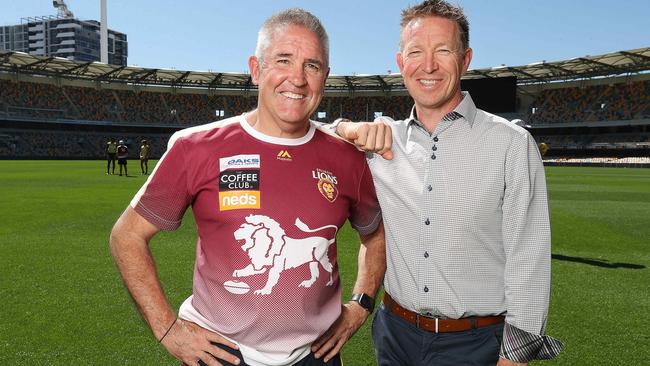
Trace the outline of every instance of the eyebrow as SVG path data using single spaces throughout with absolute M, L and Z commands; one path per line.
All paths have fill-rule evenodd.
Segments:
M 445 48 L 451 50 L 458 50 L 458 48 L 451 44 L 449 44 L 445 42 L 440 42 L 435 44 L 433 48 L 436 49 Z M 423 48 L 421 44 L 417 43 L 418 44 L 407 44 L 402 47 L 402 51 L 406 51 L 414 49 L 421 49 Z
M 307 58 L 306 63 L 311 63 L 316 64 L 320 66 L 323 66 L 324 63 L 320 60 L 316 59 L 308 59 Z

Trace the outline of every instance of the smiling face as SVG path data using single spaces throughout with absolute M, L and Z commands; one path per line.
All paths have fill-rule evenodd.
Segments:
M 463 50 L 460 40 L 458 25 L 454 21 L 444 18 L 432 16 L 421 18 L 417 18 L 406 25 L 402 31 L 401 38 L 402 49 L 397 55 L 397 62 L 409 93 L 415 100 L 416 110 L 420 118 L 432 117 L 438 120 L 457 106 L 462 99 L 460 87 L 460 78 L 468 69 L 472 54 L 471 49 Z
M 323 96 L 325 83 L 329 72 L 324 50 L 319 39 L 316 34 L 301 26 L 290 25 L 276 29 L 273 33 L 268 47 L 264 50 L 261 59 L 254 56 L 249 57 L 249 65 L 253 83 L 259 86 L 257 123 L 253 126 L 260 131 L 270 136 L 294 138 L 303 136 L 309 128 L 309 118 L 316 110 Z

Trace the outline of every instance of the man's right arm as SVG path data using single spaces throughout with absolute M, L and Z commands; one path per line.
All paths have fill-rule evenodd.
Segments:
M 200 358 L 206 365 L 216 366 L 221 365 L 214 357 L 236 364 L 240 363 L 236 357 L 221 349 L 212 343 L 224 344 L 232 348 L 237 349 L 236 345 L 217 334 L 204 329 L 193 323 L 178 319 L 164 294 L 156 272 L 155 264 L 149 248 L 149 243 L 152 237 L 160 230 L 137 213 L 134 209 L 129 206 L 117 221 L 111 233 L 110 242 L 111 252 L 126 286 L 137 305 L 140 312 L 149 325 L 155 337 L 163 344 L 170 354 L 189 365 L 197 365 Z
M 336 120 L 333 124 L 323 125 L 323 128 L 333 134 L 335 134 L 353 144 L 360 150 L 381 155 L 385 159 L 390 160 L 394 157 L 391 150 L 392 144 L 392 131 L 390 125 L 380 118 L 372 122 L 353 122 L 348 119 L 341 118 Z

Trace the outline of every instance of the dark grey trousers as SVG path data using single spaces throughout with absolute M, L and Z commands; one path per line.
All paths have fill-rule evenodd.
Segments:
M 375 314 L 372 326 L 372 334 L 378 366 L 467 366 L 474 365 L 481 366 L 494 365 L 498 362 L 499 352 L 503 334 L 503 324 L 494 325 L 462 332 L 444 333 L 437 334 L 419 329 L 401 318 L 385 309 L 382 302 L 380 307 Z

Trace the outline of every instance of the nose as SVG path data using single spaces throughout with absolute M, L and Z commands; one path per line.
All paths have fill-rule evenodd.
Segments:
M 307 83 L 305 69 L 303 65 L 301 64 L 295 64 L 291 67 L 290 72 L 290 81 L 293 85 L 298 87 L 303 86 Z
M 438 67 L 437 61 L 435 56 L 434 53 L 427 53 L 424 62 L 423 68 L 425 72 L 430 73 L 436 70 Z

